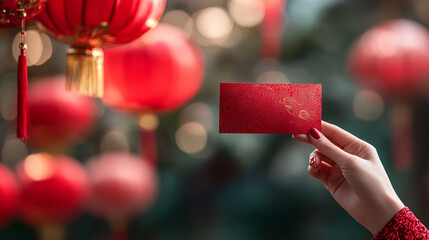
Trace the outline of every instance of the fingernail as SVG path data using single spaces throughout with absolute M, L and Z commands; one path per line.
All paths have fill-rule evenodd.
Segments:
M 319 139 L 321 136 L 320 132 L 316 129 L 314 128 L 313 127 L 310 131 L 310 135 L 315 139 Z
M 313 166 L 315 162 L 315 157 L 311 157 L 309 164 L 311 166 Z

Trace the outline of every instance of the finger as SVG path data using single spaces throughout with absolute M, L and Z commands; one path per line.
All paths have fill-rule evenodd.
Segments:
M 350 133 L 346 131 L 335 125 L 322 121 L 322 133 L 333 142 L 339 146 L 339 147 L 344 148 L 349 145 L 352 144 L 359 143 L 363 143 L 365 142 Z
M 327 163 L 322 161 L 321 164 L 321 169 L 327 173 L 329 174 L 333 166 L 334 165 L 331 165 Z
M 332 160 L 337 164 L 340 166 L 344 166 L 345 163 L 353 161 L 355 157 L 352 155 L 343 150 L 333 143 L 325 136 L 319 131 L 314 128 L 310 130 L 310 140 L 315 147 L 324 155 Z
M 309 164 L 308 169 L 308 173 L 314 178 L 318 180 L 323 184 L 326 185 L 328 177 L 329 171 L 330 170 L 326 171 L 326 163 L 321 161 L 321 156 L 317 153 L 319 152 L 313 152 L 310 156 Z
M 297 140 L 311 145 L 313 144 L 311 143 L 308 135 L 306 134 L 293 134 L 292 137 Z
M 370 159 L 378 156 L 376 151 L 374 147 L 366 142 L 358 138 L 344 130 L 334 125 L 322 121 L 322 131 L 325 136 L 332 142 L 338 146 L 345 151 L 353 155 L 356 155 L 362 158 L 366 159 Z
M 333 160 L 324 155 L 317 149 L 316 149 L 309 155 L 312 155 L 317 154 L 317 155 L 320 159 L 321 162 L 324 162 L 328 164 L 328 165 L 332 165 L 336 164 Z

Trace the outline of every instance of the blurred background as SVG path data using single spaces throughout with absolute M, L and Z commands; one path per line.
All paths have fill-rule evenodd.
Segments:
M 423 64 L 427 59 L 423 48 L 396 56 L 398 60 L 385 68 L 371 56 L 369 60 L 356 57 L 358 66 L 349 57 L 352 48 L 367 30 L 393 19 L 407 19 L 418 25 L 423 34 L 400 34 L 408 47 L 419 41 L 429 46 L 426 30 L 429 25 L 429 3 L 424 0 L 324 0 L 307 0 L 271 1 L 274 6 L 269 13 L 269 0 L 168 0 L 161 22 L 177 27 L 199 47 L 204 57 L 204 74 L 198 93 L 189 101 L 177 108 L 137 115 L 109 107 L 101 100 L 62 100 L 63 106 L 55 106 L 41 114 L 60 119 L 57 108 L 77 109 L 77 113 L 65 116 L 67 124 L 54 129 L 47 139 L 30 138 L 27 145 L 15 136 L 16 112 L 15 105 L 18 47 L 18 28 L 0 29 L 0 139 L 1 163 L 14 172 L 21 188 L 31 188 L 28 178 L 35 180 L 46 179 L 46 168 L 59 153 L 79 163 L 74 174 L 68 164 L 60 177 L 79 181 L 77 176 L 84 173 L 93 179 L 109 178 L 109 169 L 121 168 L 112 163 L 99 167 L 90 163 L 94 157 L 114 151 L 130 152 L 155 162 L 155 168 L 144 166 L 150 183 L 137 198 L 136 208 L 126 210 L 136 213 L 116 218 L 115 205 L 106 206 L 108 214 L 90 204 L 77 207 L 70 203 L 71 217 L 63 218 L 57 215 L 70 195 L 58 200 L 34 200 L 45 206 L 60 205 L 53 211 L 58 220 L 43 221 L 44 214 L 23 199 L 19 202 L 30 207 L 8 215 L 0 231 L 0 239 L 146 239 L 163 240 L 190 239 L 225 240 L 330 239 L 371 239 L 370 232 L 353 220 L 332 198 L 322 185 L 307 174 L 308 157 L 313 148 L 292 139 L 291 135 L 239 134 L 218 134 L 219 82 L 272 83 L 317 83 L 323 85 L 323 120 L 338 125 L 375 146 L 399 196 L 423 222 L 429 223 L 429 173 L 428 164 L 429 104 L 424 83 L 429 82 L 429 65 L 425 65 L 421 76 L 416 77 L 398 62 L 417 60 Z M 60 78 L 65 72 L 66 45 L 48 37 L 32 22 L 28 23 L 26 36 L 30 86 L 47 79 Z M 120 185 L 114 191 L 115 181 L 106 183 L 107 195 L 138 195 L 139 181 L 131 178 L 134 165 L 130 164 L 125 174 L 133 185 L 123 193 Z M 404 75 L 404 82 L 391 88 L 385 74 L 378 79 L 388 86 L 384 88 L 365 83 L 373 71 Z M 380 41 L 379 50 L 391 57 L 398 52 L 394 37 L 387 34 Z M 34 93 L 33 99 L 65 94 L 51 86 L 39 86 L 42 92 Z M 62 191 L 36 190 L 27 193 L 58 197 Z M 76 199 L 86 194 L 84 184 L 76 183 Z M 60 139 L 71 132 L 81 134 L 64 144 Z M 40 131 L 38 113 L 29 113 L 34 122 L 33 128 Z M 408 93 L 417 81 L 419 90 Z M 120 154 L 105 158 L 128 158 Z M 363 62 L 369 62 L 373 67 L 361 66 Z M 369 40 L 360 44 L 372 46 Z M 400 66 L 403 72 L 394 72 Z

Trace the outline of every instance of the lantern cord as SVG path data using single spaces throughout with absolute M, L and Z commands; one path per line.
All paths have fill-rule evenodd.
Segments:
M 21 139 L 27 142 L 28 136 L 27 130 L 28 120 L 28 95 L 27 58 L 25 54 L 25 51 L 27 47 L 25 43 L 25 24 L 26 12 L 20 12 L 21 26 L 21 42 L 19 45 L 20 51 L 20 55 L 18 59 L 18 67 L 17 98 L 17 138 Z

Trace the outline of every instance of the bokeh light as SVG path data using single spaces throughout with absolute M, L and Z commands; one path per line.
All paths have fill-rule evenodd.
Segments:
M 264 18 L 264 5 L 263 0 L 231 0 L 229 3 L 229 11 L 233 19 L 237 25 L 244 27 L 253 27 L 261 23 Z
M 158 126 L 159 122 L 158 118 L 155 114 L 151 113 L 146 113 L 148 114 L 143 114 L 139 119 L 139 125 L 142 129 L 147 130 L 155 130 Z
M 191 154 L 195 154 L 201 152 L 205 147 L 207 143 L 207 132 L 203 125 L 199 123 L 195 122 L 191 122 L 182 125 L 176 133 L 175 137 L 176 139 L 176 143 L 180 150 L 186 153 Z
M 43 49 L 42 54 L 38 62 L 37 62 L 34 64 L 38 66 L 43 64 L 51 58 L 53 53 L 53 50 L 51 38 L 47 35 L 41 32 L 38 32 L 40 36 L 42 43 L 42 45 Z
M 43 153 L 40 153 L 36 154 L 32 154 L 27 157 L 24 161 L 23 166 L 23 168 L 27 176 L 31 179 L 35 181 L 41 181 L 45 179 L 47 179 L 51 177 L 53 173 L 53 163 L 54 159 L 47 154 Z
M 30 66 L 36 65 L 40 65 L 47 61 L 52 55 L 52 44 L 50 38 L 43 33 L 39 32 L 40 31 L 30 29 L 26 31 L 25 41 L 28 46 L 27 50 L 25 51 L 27 58 L 27 65 Z M 18 47 L 21 41 L 21 37 L 19 32 L 15 37 L 13 41 L 12 48 L 12 53 L 15 60 L 18 61 L 18 57 L 20 54 L 20 50 Z
M 153 28 L 157 26 L 158 22 L 156 19 L 150 18 L 145 22 L 145 25 L 150 28 Z
M 20 161 L 25 158 L 28 154 L 28 150 L 24 142 L 19 139 L 16 139 L 16 135 L 12 134 L 7 137 L 7 139 L 2 148 L 1 156 L 2 162 L 8 166 L 13 167 Z
M 375 120 L 381 116 L 383 112 L 384 108 L 384 103 L 380 95 L 374 91 L 368 90 L 362 90 L 356 95 L 353 101 L 353 109 L 356 116 L 361 119 L 366 121 L 370 121 Z
M 222 47 L 227 48 L 232 48 L 237 46 L 243 39 L 244 35 L 242 30 L 238 27 L 234 27 L 227 39 L 223 40 L 218 43 L 217 44 Z
M 233 24 L 227 12 L 223 8 L 215 7 L 210 7 L 205 9 L 204 9 L 199 12 L 196 17 L 196 26 L 201 35 L 211 40 L 216 43 L 220 43 L 224 41 L 228 38 L 231 33 L 233 29 Z
M 162 23 L 170 24 L 171 25 L 175 26 L 181 29 L 190 36 L 192 35 L 194 24 L 192 19 L 185 11 L 179 10 L 171 10 L 164 14 L 163 18 L 162 19 Z
M 207 131 L 211 131 L 213 129 L 214 123 L 214 116 L 213 112 L 207 104 L 201 102 L 197 102 L 189 105 L 184 108 L 181 112 L 179 117 L 179 121 L 182 125 L 183 124 L 191 122 L 197 122 L 204 126 L 204 127 Z

